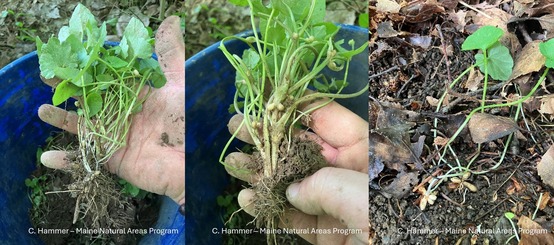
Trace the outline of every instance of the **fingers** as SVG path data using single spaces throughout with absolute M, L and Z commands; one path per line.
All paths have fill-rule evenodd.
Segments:
M 41 156 L 41 162 L 44 166 L 55 169 L 64 169 L 69 168 L 69 161 L 67 157 L 67 152 L 63 151 L 45 151 Z
M 63 110 L 63 109 L 47 104 L 44 104 L 39 107 L 38 114 L 39 118 L 45 122 L 51 125 L 67 131 L 74 134 L 77 134 L 77 128 L 78 118 L 77 114 Z
M 229 121 L 228 126 L 227 124 L 230 133 L 233 134 L 237 133 L 236 136 L 238 139 L 249 144 L 254 144 L 254 142 L 245 125 L 244 124 L 241 128 L 240 126 L 243 121 L 244 115 L 239 114 L 235 114 Z M 238 132 L 236 131 L 239 130 Z
M 351 170 L 338 168 L 331 168 L 327 167 L 319 170 L 315 174 L 308 177 L 299 183 L 291 184 L 287 189 L 286 195 L 289 202 L 297 209 L 307 214 L 314 215 L 328 215 L 340 221 L 349 228 L 367 230 L 369 225 L 367 220 L 368 214 L 367 203 L 369 190 L 368 183 L 368 175 Z M 368 234 L 365 234 L 366 240 Z
M 258 180 L 257 176 L 251 172 L 250 167 L 254 162 L 252 156 L 244 153 L 237 152 L 233 152 L 226 156 L 225 161 L 225 168 L 228 173 L 234 177 L 247 182 L 252 183 L 257 182 Z
M 162 22 L 156 34 L 156 42 L 155 49 L 161 68 L 165 75 L 168 82 L 177 85 L 184 85 L 184 71 L 185 50 L 183 37 L 180 28 L 180 19 L 176 16 L 170 16 Z
M 329 161 L 330 164 L 363 172 L 368 168 L 368 139 L 369 135 L 368 127 L 368 123 L 357 115 L 334 101 L 327 105 L 312 112 L 309 119 L 304 123 L 312 129 L 323 142 L 325 142 L 336 149 L 340 152 L 333 161 Z M 304 112 L 319 105 L 325 101 L 318 101 L 302 108 Z

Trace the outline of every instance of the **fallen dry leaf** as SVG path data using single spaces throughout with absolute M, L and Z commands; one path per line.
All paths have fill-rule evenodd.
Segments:
M 541 113 L 545 114 L 554 115 L 554 95 L 549 95 L 540 99 L 540 108 L 538 111 Z
M 475 113 L 471 118 L 469 122 L 468 126 L 473 142 L 478 143 L 482 143 L 491 141 L 505 136 L 518 130 L 516 123 L 510 118 L 492 115 L 485 113 Z
M 526 44 L 520 52 L 518 57 L 516 58 L 511 78 L 508 80 L 510 81 L 523 75 L 526 75 L 538 71 L 544 66 L 546 58 L 540 53 L 539 49 L 539 45 L 540 41 L 539 40 Z
M 463 88 L 467 88 L 470 91 L 474 91 L 478 90 L 484 78 L 484 76 L 480 71 L 479 69 L 471 69 L 467 79 L 462 85 Z
M 399 13 L 401 7 L 397 2 L 390 0 L 378 0 L 376 6 L 376 11 L 384 13 Z
M 402 7 L 400 11 L 403 16 L 405 17 L 407 22 L 414 23 L 418 23 L 426 21 L 431 19 L 436 14 L 445 12 L 445 10 L 440 4 L 433 0 L 426 0 L 428 1 L 420 0 L 412 1 L 407 4 L 407 5 Z
M 549 39 L 553 37 L 554 37 L 554 14 L 551 13 L 540 17 L 538 20 L 540 23 L 542 28 L 547 34 L 546 38 Z
M 399 36 L 402 33 L 400 32 L 399 32 L 394 29 L 391 21 L 385 21 L 383 22 L 378 24 L 377 31 L 378 36 L 382 38 L 387 38 Z
M 467 23 L 466 19 L 467 11 L 460 10 L 457 12 L 452 12 L 448 14 L 448 19 L 450 19 L 455 25 L 456 30 L 462 32 L 464 29 Z
M 519 229 L 520 234 L 520 238 L 519 245 L 554 245 L 554 235 L 550 233 L 548 229 L 545 229 L 537 223 L 532 220 L 526 216 L 520 216 L 517 224 Z
M 409 194 L 413 186 L 415 186 L 418 182 L 418 174 L 415 172 L 400 172 L 390 184 L 386 187 L 382 188 L 383 194 L 396 197 L 397 198 L 401 198 Z
M 538 16 L 542 14 L 546 14 L 553 13 L 554 11 L 554 1 L 552 0 L 541 0 L 537 1 L 534 1 L 534 6 L 526 11 L 527 14 L 532 17 L 534 16 Z
M 538 163 L 537 167 L 537 171 L 543 182 L 551 187 L 554 187 L 554 145 L 552 145 L 549 149 L 543 156 L 540 162 Z

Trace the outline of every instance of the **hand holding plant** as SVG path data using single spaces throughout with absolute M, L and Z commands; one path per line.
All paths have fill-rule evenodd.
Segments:
M 126 146 L 114 152 L 106 163 L 108 169 L 141 189 L 168 196 L 180 204 L 184 204 L 184 46 L 179 27 L 179 17 L 169 17 L 161 24 L 156 37 L 156 50 L 163 72 L 167 79 L 167 84 L 159 89 L 142 88 L 138 96 L 149 95 L 142 105 L 142 110 L 131 116 L 132 122 L 129 127 L 126 137 Z M 78 133 L 78 115 L 49 105 L 43 105 L 39 110 L 39 115 L 42 120 L 55 126 L 73 133 Z M 70 164 L 67 152 L 51 151 L 43 154 L 41 160 L 44 165 L 55 168 L 68 168 Z
M 297 209 L 287 209 L 281 220 L 280 227 L 310 230 L 310 234 L 298 234 L 312 244 L 368 244 L 368 211 L 367 206 L 368 184 L 368 160 L 367 151 L 368 123 L 347 109 L 335 102 L 331 102 L 327 105 L 312 112 L 311 119 L 307 124 L 315 133 L 306 132 L 300 133 L 294 137 L 306 137 L 318 143 L 322 149 L 322 154 L 331 167 L 322 168 L 302 181 L 288 186 L 287 193 L 287 200 Z M 227 159 L 233 166 L 226 169 L 230 174 L 245 181 L 254 182 L 261 178 L 260 174 L 255 175 L 245 174 L 241 171 L 235 171 L 251 164 L 252 156 L 236 152 L 230 154 Z M 253 189 L 246 189 L 240 192 L 238 199 L 239 203 L 244 210 L 251 215 L 255 215 L 253 203 L 256 197 Z M 347 235 L 343 234 L 331 234 L 311 233 L 312 229 L 329 229 L 336 228 L 345 231 L 349 229 L 359 229 L 360 233 Z M 251 142 L 244 131 L 238 133 L 240 139 L 246 142 Z M 229 126 L 231 133 L 237 125 L 231 125 L 240 121 L 232 119 Z M 315 103 L 302 109 L 307 110 L 319 104 Z

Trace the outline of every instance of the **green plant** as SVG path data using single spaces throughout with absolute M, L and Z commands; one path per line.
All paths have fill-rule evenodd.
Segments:
M 44 187 L 44 183 L 48 180 L 46 175 L 42 175 L 42 176 L 30 178 L 25 179 L 25 185 L 31 189 L 31 194 L 30 192 L 29 197 L 32 203 L 34 208 L 36 208 L 40 207 L 41 203 L 46 199 Z
M 94 16 L 85 6 L 78 4 L 69 21 L 69 25 L 62 27 L 56 37 L 52 37 L 44 44 L 38 37 L 36 40 L 41 76 L 47 79 L 59 79 L 52 98 L 53 105 L 59 105 L 72 97 L 76 99 L 78 119 L 78 138 L 79 146 L 74 158 L 68 160 L 83 167 L 79 169 L 71 168 L 75 183 L 69 188 L 73 188 L 72 195 L 76 193 L 77 201 L 75 210 L 74 223 L 77 221 L 80 205 L 89 202 L 110 202 L 109 199 L 116 199 L 118 195 L 110 184 L 111 178 L 100 172 L 105 171 L 103 167 L 115 152 L 126 145 L 127 136 L 132 122 L 131 116 L 140 111 L 150 92 L 150 87 L 158 88 L 164 85 L 166 80 L 160 69 L 159 64 L 152 57 L 154 39 L 150 30 L 137 19 L 132 17 L 126 28 L 119 46 L 105 46 L 106 32 L 106 21 L 99 26 Z M 99 216 L 107 215 L 105 204 L 92 205 L 98 208 L 93 214 Z M 95 225 L 99 225 L 98 218 L 93 218 Z M 136 189 L 129 189 L 132 193 L 136 193 Z
M 519 243 L 520 239 L 518 235 L 518 231 L 517 227 L 512 220 L 514 217 L 515 219 L 515 214 L 511 212 L 506 212 L 505 214 L 504 212 L 504 217 L 509 221 L 514 231 L 514 235 L 507 240 L 506 243 L 506 244 L 514 237 L 516 238 Z
M 134 198 L 140 199 L 144 199 L 149 193 L 149 192 L 143 190 L 137 187 L 123 179 L 121 179 L 117 182 L 122 186 L 122 194 L 124 194 Z
M 445 180 L 449 178 L 462 176 L 470 171 L 473 174 L 484 174 L 499 167 L 505 157 L 514 133 L 509 135 L 503 150 L 499 161 L 493 166 L 488 169 L 480 171 L 472 170 L 471 165 L 478 158 L 482 144 L 478 145 L 477 153 L 469 161 L 465 166 L 462 165 L 451 145 L 469 122 L 471 118 L 475 113 L 482 112 L 486 109 L 516 106 L 514 118 L 517 121 L 520 115 L 522 104 L 524 102 L 533 96 L 539 87 L 544 81 L 550 69 L 554 64 L 554 41 L 552 40 L 539 44 L 541 54 L 546 57 L 546 68 L 536 83 L 528 94 L 512 101 L 504 103 L 486 105 L 485 102 L 487 91 L 488 76 L 498 80 L 508 80 L 512 72 L 513 61 L 507 48 L 500 44 L 499 40 L 504 33 L 499 28 L 488 26 L 484 26 L 468 37 L 462 46 L 462 50 L 473 50 L 477 49 L 483 52 L 475 55 L 476 63 L 469 67 L 463 72 L 453 81 L 449 85 L 449 89 L 453 88 L 458 81 L 473 68 L 478 66 L 484 74 L 483 94 L 480 106 L 471 110 L 466 118 L 455 133 L 450 137 L 445 145 L 443 150 L 439 157 L 439 162 L 445 162 L 450 168 L 446 173 L 435 178 L 430 182 L 426 193 L 431 193 Z M 451 154 L 457 165 L 452 165 L 447 162 L 445 157 L 447 153 Z M 448 91 L 446 90 L 440 99 L 437 108 L 438 113 Z M 434 124 L 436 129 L 439 120 L 435 119 Z M 433 136 L 437 136 L 436 130 Z
M 353 94 L 339 94 L 347 84 L 349 64 L 353 56 L 362 52 L 366 48 L 367 42 L 356 48 L 354 41 L 334 40 L 339 28 L 331 23 L 323 22 L 325 14 L 325 1 L 321 0 L 308 1 L 274 0 L 267 6 L 260 0 L 236 0 L 235 3 L 250 6 L 252 29 L 261 31 L 245 38 L 233 36 L 224 38 L 219 47 L 237 72 L 235 81 L 236 91 L 233 106 L 237 113 L 244 115 L 242 122 L 225 147 L 220 157 L 220 163 L 228 165 L 223 160 L 229 145 L 242 127 L 249 133 L 260 156 L 259 164 L 264 185 L 257 185 L 257 193 L 267 193 L 256 200 L 269 202 L 265 207 L 259 203 L 255 204 L 258 214 L 269 211 L 275 214 L 257 215 L 257 226 L 264 225 L 270 228 L 275 227 L 276 218 L 283 213 L 285 200 L 283 188 L 278 194 L 272 194 L 276 186 L 304 177 L 279 176 L 283 168 L 293 169 L 294 151 L 299 143 L 293 136 L 294 129 L 300 120 L 311 112 L 324 106 L 336 98 L 348 98 L 357 96 L 363 93 L 367 87 Z M 241 56 L 230 53 L 223 42 L 236 38 L 249 46 Z M 326 68 L 337 72 L 343 71 L 342 79 L 329 79 L 320 73 Z M 325 101 L 315 107 L 303 112 L 297 110 L 301 104 L 318 100 Z M 310 166 L 303 161 L 298 161 L 300 171 L 305 175 L 322 166 Z M 312 93 L 307 92 L 310 86 L 319 90 Z M 317 146 L 314 151 L 322 159 Z M 287 158 L 291 166 L 283 163 Z M 313 162 L 317 163 L 316 159 L 320 159 L 315 156 Z M 288 179 L 285 183 L 278 181 Z
M 147 96 L 140 97 L 139 92 L 149 84 L 156 88 L 165 85 L 165 79 L 156 61 L 151 57 L 153 41 L 148 31 L 138 19 L 134 18 L 129 22 L 119 46 L 108 47 L 104 46 L 106 35 L 106 22 L 98 27 L 96 20 L 89 10 L 80 3 L 76 8 L 70 20 L 69 26 L 62 27 L 57 37 L 52 37 L 44 44 L 38 37 L 36 41 L 41 74 L 46 79 L 56 78 L 61 79 L 55 89 L 52 100 L 54 105 L 59 105 L 71 97 L 77 98 L 79 121 L 79 139 L 83 164 L 88 173 L 99 169 L 117 150 L 125 145 L 125 140 L 131 123 L 130 116 L 141 110 L 141 105 Z M 89 163 L 90 159 L 94 159 L 95 164 Z

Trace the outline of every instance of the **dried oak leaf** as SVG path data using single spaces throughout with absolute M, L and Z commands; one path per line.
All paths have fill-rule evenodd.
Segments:
M 543 182 L 551 187 L 554 187 L 554 146 L 553 144 L 543 156 L 541 160 L 538 164 L 537 167 L 537 171 Z
M 520 52 L 518 56 L 515 61 L 513 72 L 509 80 L 510 81 L 523 75 L 529 74 L 538 71 L 544 66 L 546 58 L 540 53 L 539 48 L 539 44 L 541 43 L 539 40 L 526 44 Z
M 491 141 L 505 136 L 518 130 L 517 124 L 510 118 L 492 115 L 485 113 L 475 113 L 471 118 L 469 122 L 468 126 L 473 142 L 478 143 L 482 143 Z
M 520 232 L 521 237 L 520 238 L 519 245 L 554 245 L 554 236 L 549 230 L 544 228 L 540 225 L 526 216 L 520 216 L 517 224 Z
M 541 15 L 542 14 L 549 14 L 554 12 L 554 0 L 541 0 L 537 1 L 534 1 L 534 4 L 532 8 L 527 9 L 527 11 L 525 11 L 528 15 L 532 17 Z
M 551 13 L 540 17 L 538 20 L 540 23 L 542 28 L 547 34 L 546 38 L 549 39 L 554 37 L 554 14 Z
M 540 109 L 538 110 L 540 113 L 547 114 L 554 116 L 554 95 L 548 95 L 540 100 L 541 102 Z
M 397 198 L 401 198 L 409 194 L 413 186 L 415 186 L 418 182 L 418 174 L 414 172 L 400 172 L 390 184 L 382 189 L 383 194 L 388 197 L 393 196 Z

